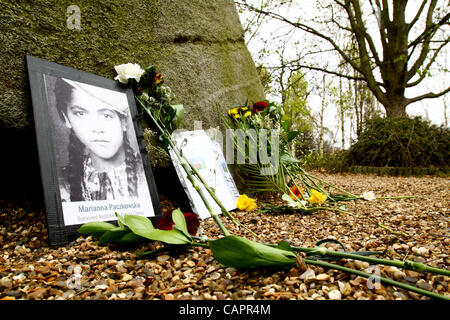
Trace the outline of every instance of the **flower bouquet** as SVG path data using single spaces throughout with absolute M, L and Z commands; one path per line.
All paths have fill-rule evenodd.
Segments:
M 265 101 L 259 101 L 250 105 L 247 100 L 243 105 L 235 106 L 227 111 L 228 117 L 221 117 L 237 153 L 237 164 L 240 177 L 245 183 L 249 192 L 262 192 L 271 191 L 280 193 L 284 204 L 276 206 L 270 205 L 263 205 L 259 212 L 291 213 L 296 212 L 309 214 L 322 210 L 328 210 L 351 214 L 339 202 L 359 199 L 371 201 L 377 198 L 371 190 L 360 195 L 356 195 L 335 186 L 304 170 L 301 166 L 301 161 L 291 156 L 289 145 L 297 136 L 299 132 L 289 130 L 288 121 L 283 119 L 283 109 L 274 102 Z M 403 233 L 395 231 L 374 221 L 373 222 L 392 233 L 407 236 Z M 413 198 L 409 197 L 390 197 L 393 198 Z M 370 220 L 370 217 L 363 217 Z

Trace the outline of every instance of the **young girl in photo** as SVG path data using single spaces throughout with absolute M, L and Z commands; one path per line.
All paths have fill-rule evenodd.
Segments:
M 59 174 L 59 181 L 62 201 L 81 201 L 123 199 L 133 197 L 137 197 L 143 188 L 148 190 L 140 155 L 131 146 L 128 137 L 128 105 L 125 94 L 86 84 L 57 77 L 55 85 L 56 108 L 60 117 L 64 124 L 70 131 L 68 149 L 68 164 L 62 168 Z

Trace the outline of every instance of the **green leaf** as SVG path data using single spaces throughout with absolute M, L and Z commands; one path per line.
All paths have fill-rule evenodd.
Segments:
M 270 267 L 276 267 L 289 268 L 296 265 L 296 255 L 291 251 L 272 247 L 249 240 L 248 239 L 236 236 L 228 236 L 216 240 L 212 240 L 208 242 L 215 258 L 223 265 L 228 267 L 245 268 Z M 282 244 L 283 249 L 287 247 Z
M 147 218 L 142 216 L 132 215 L 124 215 L 123 220 L 124 222 L 133 232 L 134 233 L 143 237 L 148 238 L 148 235 L 155 229 L 152 224 L 150 220 Z
M 181 211 L 180 209 L 177 209 L 172 212 L 172 219 L 176 227 L 186 235 L 186 236 L 190 238 L 190 234 L 189 234 L 186 222 L 184 215 Z
M 170 244 L 186 244 L 191 243 L 191 239 L 187 238 L 183 233 L 175 229 L 171 230 L 164 230 L 154 229 L 149 235 L 144 237 L 152 240 L 159 241 Z
M 115 214 L 118 220 L 119 227 L 124 227 L 126 226 L 123 216 L 122 216 L 116 212 Z
M 122 236 L 118 242 L 121 245 L 131 245 L 143 243 L 147 241 L 148 239 L 145 238 L 133 233 L 134 232 L 129 232 Z
M 113 224 L 107 222 L 101 221 L 93 221 L 82 225 L 77 231 L 82 234 L 85 235 L 91 235 L 95 237 L 99 237 L 100 236 L 107 231 L 108 231 L 117 227 Z
M 285 121 L 281 121 L 281 123 L 282 127 L 285 132 L 289 132 L 289 120 L 283 120 Z
M 103 244 L 118 241 L 126 234 L 130 232 L 131 231 L 127 228 L 122 227 L 118 227 L 107 231 L 101 236 L 99 240 L 99 244 Z
M 135 234 L 150 240 L 159 241 L 171 244 L 187 244 L 191 242 L 191 239 L 186 237 L 183 233 L 177 230 L 163 230 L 155 229 L 152 224 L 150 220 L 146 218 L 141 216 L 131 215 L 125 215 L 124 220 L 126 224 Z
M 290 246 L 289 242 L 285 241 L 281 241 L 277 244 L 277 248 L 278 248 L 282 250 L 290 251 L 291 252 L 293 251 L 291 245 Z
M 287 134 L 287 138 L 288 142 L 290 142 L 297 137 L 300 133 L 299 131 L 289 131 Z
M 183 123 L 184 119 L 184 107 L 182 104 L 178 104 L 176 105 L 172 105 L 176 112 L 174 120 L 177 128 Z

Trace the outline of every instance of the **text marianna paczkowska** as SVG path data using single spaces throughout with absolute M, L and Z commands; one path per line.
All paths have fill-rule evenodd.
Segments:
M 125 209 L 134 209 L 139 208 L 141 207 L 139 203 L 134 202 L 132 203 L 122 203 L 118 204 L 100 205 L 88 205 L 90 206 L 82 205 L 78 206 L 78 212 L 83 213 L 91 212 L 104 211 L 118 210 Z

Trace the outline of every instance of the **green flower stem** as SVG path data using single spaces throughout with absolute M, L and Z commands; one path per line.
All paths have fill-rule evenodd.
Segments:
M 298 251 L 308 253 L 318 253 L 323 256 L 334 256 L 342 258 L 347 258 L 365 261 L 377 264 L 397 266 L 397 267 L 415 270 L 422 272 L 428 272 L 446 275 L 450 274 L 449 270 L 444 270 L 423 265 L 425 264 L 408 261 L 403 262 L 392 260 L 374 258 L 350 253 L 329 250 L 323 247 L 317 248 L 291 247 L 294 251 Z M 308 264 L 334 269 L 369 278 L 410 291 L 434 298 L 441 299 L 450 300 L 450 298 L 433 292 L 421 289 L 411 285 L 365 272 L 326 262 L 309 259 L 303 259 L 304 262 Z M 208 248 L 208 244 L 202 242 L 211 240 L 209 239 L 193 236 L 193 238 L 201 242 L 195 242 L 192 244 Z M 261 243 L 272 247 L 276 247 L 278 246 L 273 244 Z
M 302 205 L 304 209 L 308 209 L 306 207 L 297 196 L 298 195 L 294 194 L 290 188 L 286 188 L 288 189 L 290 194 L 294 196 L 297 201 Z M 294 179 L 289 171 L 290 170 L 286 170 L 287 173 L 289 177 L 290 177 L 298 191 L 300 191 L 300 189 L 296 183 Z M 303 192 L 302 194 L 301 192 L 301 197 L 304 198 Z
M 353 197 L 360 197 L 345 190 L 335 186 L 315 176 L 308 173 L 302 168 L 298 166 L 297 167 L 302 173 L 304 175 L 311 178 L 316 179 L 322 183 L 323 183 L 337 190 L 347 194 Z
M 390 197 L 376 197 L 376 199 L 405 199 L 418 198 L 418 196 L 394 196 Z
M 151 112 L 140 99 L 136 97 L 138 101 L 142 107 L 147 113 L 153 121 L 157 127 L 160 132 L 164 134 L 175 153 L 187 175 L 188 180 L 190 181 L 202 199 L 207 209 L 210 213 L 212 217 L 218 225 L 224 235 L 226 236 L 230 235 L 229 231 L 226 228 L 218 216 L 214 211 L 206 198 L 206 197 L 201 189 L 197 184 L 190 168 L 187 164 L 188 160 L 183 157 L 174 143 L 170 137 L 165 130 L 161 127 L 157 121 L 153 116 Z
M 398 267 L 400 268 L 412 270 L 420 272 L 429 272 L 446 276 L 450 276 L 450 270 L 441 269 L 429 266 L 419 262 L 415 262 L 407 260 L 403 261 L 383 259 L 360 255 L 346 252 L 330 250 L 323 247 L 319 248 L 314 248 L 292 247 L 293 250 L 308 253 L 317 253 L 323 256 L 331 256 L 335 257 L 351 259 L 365 261 L 371 263 Z
M 206 190 L 220 208 L 223 214 L 227 217 L 232 220 L 232 221 L 236 226 L 240 226 L 249 231 L 252 235 L 257 236 L 254 232 L 238 221 L 224 206 L 221 202 L 216 195 L 214 190 L 207 185 L 207 184 L 196 168 L 193 166 L 191 162 L 182 155 L 179 149 L 173 141 L 170 135 L 165 128 L 161 127 L 154 118 L 150 111 L 140 99 L 136 97 L 139 102 L 144 109 L 151 117 L 153 121 L 156 125 L 159 131 L 165 136 L 173 150 L 178 152 L 177 157 L 188 165 L 194 176 L 202 183 Z
M 238 221 L 224 206 L 221 202 L 216 195 L 214 190 L 208 186 L 196 168 L 192 165 L 190 161 L 183 156 L 182 155 L 179 149 L 173 141 L 170 135 L 165 128 L 161 127 L 154 118 L 150 111 L 140 99 L 136 97 L 139 102 L 144 109 L 151 117 L 160 132 L 165 136 L 173 150 L 176 151 L 178 157 L 180 161 L 183 161 L 187 164 L 194 175 L 203 185 L 207 191 L 220 208 L 223 214 L 227 217 L 232 220 L 232 221 L 236 226 L 240 226 L 249 231 L 252 235 L 257 236 L 254 232 Z
M 305 263 L 338 270 L 358 275 L 367 278 L 371 278 L 378 281 L 404 289 L 410 291 L 414 292 L 437 299 L 450 300 L 450 298 L 440 294 L 422 289 L 405 283 L 399 282 L 394 280 L 371 274 L 361 271 L 322 261 L 318 261 L 307 259 L 302 259 Z
M 349 259 L 365 261 L 370 263 L 377 264 L 399 267 L 399 268 L 412 270 L 420 272 L 428 272 L 442 275 L 446 276 L 450 276 L 450 270 L 441 269 L 429 266 L 419 262 L 415 262 L 407 260 L 403 261 L 376 258 L 368 256 L 351 253 L 347 252 L 330 250 L 324 247 L 316 248 L 318 247 L 312 248 L 291 246 L 292 250 L 307 253 L 314 254 L 318 254 L 322 256 L 330 256 Z M 211 239 L 192 236 L 192 238 L 198 240 L 198 241 L 209 242 Z M 259 242 L 262 244 L 273 247 L 277 247 L 277 244 L 265 243 Z
M 236 219 L 230 213 L 224 206 L 220 200 L 216 195 L 214 190 L 207 185 L 207 184 L 194 166 L 186 159 L 186 162 L 194 173 L 194 174 L 204 186 L 205 188 L 216 203 L 217 203 L 221 210 L 224 215 L 231 219 L 234 224 L 242 227 L 251 233 L 252 235 L 257 236 L 254 232 L 241 223 Z

